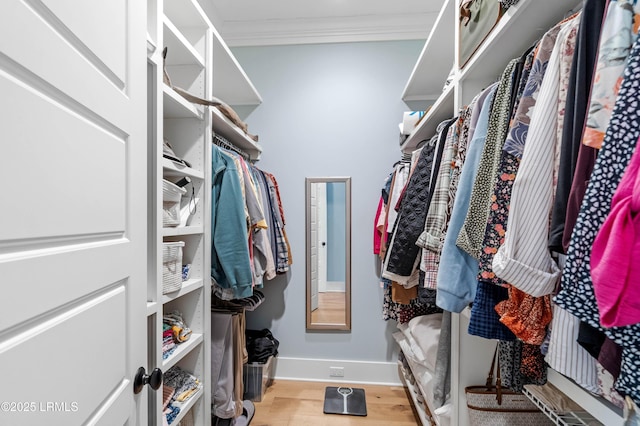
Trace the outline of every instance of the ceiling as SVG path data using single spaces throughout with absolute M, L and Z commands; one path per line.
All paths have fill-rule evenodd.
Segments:
M 224 39 L 229 46 L 248 46 L 367 41 L 426 39 L 432 26 L 435 21 L 444 0 L 244 0 L 200 0 L 205 10 Z

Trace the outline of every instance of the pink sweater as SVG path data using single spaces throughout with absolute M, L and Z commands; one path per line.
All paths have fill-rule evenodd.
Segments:
M 605 327 L 624 326 L 640 323 L 640 149 L 636 148 L 625 173 L 613 197 L 610 213 L 596 237 L 593 244 L 590 263 L 595 294 L 600 314 L 601 324 Z

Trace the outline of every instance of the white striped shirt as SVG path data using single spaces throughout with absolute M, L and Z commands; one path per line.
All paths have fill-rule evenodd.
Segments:
M 549 365 L 553 369 L 567 377 L 571 378 L 578 384 L 587 390 L 593 393 L 600 394 L 601 390 L 598 384 L 597 365 L 596 359 L 591 356 L 584 348 L 577 343 L 580 322 L 578 318 L 558 306 L 553 304 L 553 318 L 551 326 L 551 334 L 549 348 L 545 360 Z
M 509 210 L 508 228 L 506 232 L 504 243 L 494 257 L 492 264 L 494 273 L 517 288 L 531 295 L 538 297 L 550 294 L 554 289 L 560 277 L 561 272 L 548 250 L 549 219 L 553 201 L 556 146 L 559 142 L 557 135 L 558 100 L 560 85 L 560 62 L 561 54 L 572 26 L 570 21 L 564 24 L 555 43 L 532 115 L 526 143 L 517 175 L 513 187 Z

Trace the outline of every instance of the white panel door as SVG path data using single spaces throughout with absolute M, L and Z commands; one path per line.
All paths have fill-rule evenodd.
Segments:
M 146 364 L 146 143 L 146 2 L 125 0 L 12 0 L 0 2 L 0 181 L 3 189 L 0 216 L 0 425 L 147 425 L 146 392 L 133 395 L 133 381 L 137 368 Z
M 328 241 L 327 224 L 328 226 L 327 215 L 327 183 L 318 183 L 317 198 L 317 221 L 318 243 L 318 291 L 321 293 L 327 292 L 327 271 L 328 261 L 327 259 Z
M 319 183 L 310 183 L 310 213 L 311 217 L 310 230 L 311 239 L 310 246 L 310 287 L 311 311 L 318 309 L 319 276 L 319 241 L 318 218 L 318 213 L 317 209 L 318 197 L 317 195 Z

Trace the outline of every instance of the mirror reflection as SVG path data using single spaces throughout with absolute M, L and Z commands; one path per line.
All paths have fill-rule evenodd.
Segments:
M 350 178 L 345 177 L 306 178 L 306 234 L 307 248 L 306 265 L 307 271 L 306 323 L 307 329 L 339 330 L 350 330 L 351 323 L 350 306 L 350 212 Z

